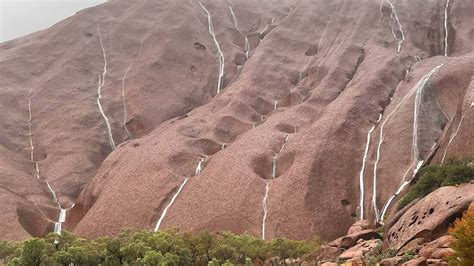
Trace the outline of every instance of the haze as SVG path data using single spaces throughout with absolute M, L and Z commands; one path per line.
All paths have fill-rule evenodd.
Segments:
M 74 14 L 78 11 L 82 9 L 100 4 L 107 1 L 101 0 L 0 0 L 0 42 L 4 42 L 10 40 L 47 28 L 60 21 Z

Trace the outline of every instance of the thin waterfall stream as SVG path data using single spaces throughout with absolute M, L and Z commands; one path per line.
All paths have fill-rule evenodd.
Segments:
M 162 223 L 169 209 L 174 203 L 185 186 L 189 179 L 189 177 L 185 177 L 185 178 L 174 195 L 172 197 L 170 201 L 163 210 L 162 214 L 158 220 L 154 230 L 156 233 L 160 228 Z M 203 163 L 205 160 L 205 158 L 201 158 L 198 163 L 196 167 L 194 176 L 195 176 L 201 173 L 203 169 Z
M 444 56 L 448 56 L 448 18 L 449 12 L 448 14 L 450 0 L 446 0 L 444 16 L 444 27 L 445 31 L 444 42 Z
M 453 141 L 457 135 L 462 125 L 465 115 L 464 113 L 461 117 L 460 121 L 456 130 L 449 139 L 441 161 L 441 164 L 443 164 L 445 160 L 447 153 L 448 150 L 450 145 Z M 473 103 L 471 103 L 470 107 L 471 109 L 474 105 L 474 101 Z
M 395 8 L 393 4 L 390 0 L 382 0 L 380 6 L 381 19 L 383 16 L 382 11 L 383 3 L 385 2 L 390 6 L 391 12 L 390 19 L 390 23 L 392 34 L 394 37 L 398 42 L 397 46 L 397 50 L 398 54 L 401 50 L 401 47 L 403 42 L 405 38 L 403 31 L 403 29 L 399 20 L 398 15 Z M 397 32 L 399 32 L 400 36 L 397 36 Z
M 107 59 L 101 33 L 99 24 L 97 24 L 97 28 L 99 36 L 99 39 L 102 51 L 104 63 L 103 69 L 103 73 L 99 76 L 98 91 L 97 104 L 100 112 L 105 122 L 107 127 L 107 131 L 110 145 L 112 149 L 115 149 L 115 143 L 113 138 L 111 126 L 109 121 L 105 113 L 104 112 L 101 102 L 102 94 L 101 96 L 102 88 L 103 88 L 105 84 L 105 80 L 107 73 Z
M 135 58 L 129 65 L 124 74 L 121 80 L 122 82 L 122 94 L 123 114 L 124 112 L 123 119 L 123 125 L 126 132 L 130 137 L 132 135 L 131 134 L 127 127 L 126 123 L 128 118 L 126 103 L 126 95 L 125 82 L 127 78 L 129 72 L 132 68 L 134 64 L 138 61 L 141 54 L 143 44 L 147 35 L 148 34 L 145 34 L 140 43 L 137 56 Z
M 371 135 L 375 128 L 378 124 L 380 121 L 382 117 L 382 113 L 380 113 L 378 119 L 375 123 L 369 130 L 367 134 L 367 139 L 363 157 L 361 169 L 359 175 L 360 200 L 359 201 L 360 214 L 359 215 L 361 220 L 365 219 L 364 218 L 364 200 L 365 196 L 364 179 L 364 173 L 369 149 L 371 140 Z
M 222 88 L 222 84 L 224 75 L 224 68 L 225 60 L 224 55 L 217 40 L 214 30 L 211 14 L 201 2 L 199 2 L 199 4 L 205 12 L 207 16 L 208 22 L 208 30 L 211 36 L 216 47 L 219 59 L 219 69 L 217 85 L 217 94 L 219 94 Z
M 289 139 L 290 134 L 286 135 L 286 136 L 282 145 L 278 152 L 276 152 L 274 156 L 272 158 L 271 180 L 266 180 L 265 183 L 265 191 L 264 196 L 262 202 L 263 215 L 262 220 L 262 239 L 265 240 L 266 228 L 266 224 L 268 213 L 268 202 L 267 204 L 269 193 L 270 181 L 275 179 L 277 176 L 277 160 L 278 156 L 284 149 Z M 295 133 L 296 131 L 296 126 L 295 128 Z
M 67 209 L 62 208 L 62 207 L 56 193 L 48 181 L 44 180 L 41 180 L 40 175 L 40 169 L 39 162 L 35 160 L 34 153 L 34 146 L 32 130 L 32 100 L 31 102 L 32 94 L 32 90 L 30 90 L 28 96 L 28 122 L 29 134 L 28 132 L 31 153 L 30 154 L 30 159 L 35 165 L 34 169 L 35 173 L 37 179 L 45 183 L 51 195 L 53 200 L 56 204 L 60 211 L 58 219 L 55 223 L 53 232 L 58 235 L 61 235 L 62 228 L 62 224 L 66 221 Z M 54 243 L 59 243 L 57 238 Z
M 413 164 L 409 168 L 403 177 L 402 183 L 398 188 L 394 194 L 386 201 L 382 209 L 380 216 L 376 217 L 378 221 L 383 221 L 385 215 L 388 209 L 395 197 L 399 195 L 403 190 L 416 176 L 421 167 L 423 166 L 424 162 L 419 152 L 418 142 L 418 138 L 419 130 L 418 126 L 423 90 L 428 82 L 436 71 L 444 65 L 442 63 L 434 68 L 421 79 L 413 88 L 410 94 L 415 93 L 414 109 L 413 126 L 413 139 L 412 143 L 413 159 Z M 413 172 L 412 177 L 408 180 L 406 180 L 406 176 L 413 167 Z
M 233 10 L 232 6 L 229 6 L 229 8 L 233 24 L 235 28 L 244 38 L 244 49 L 243 49 L 247 60 L 249 57 L 250 49 L 250 45 L 248 39 L 249 38 L 245 35 L 244 35 L 239 26 L 237 18 Z

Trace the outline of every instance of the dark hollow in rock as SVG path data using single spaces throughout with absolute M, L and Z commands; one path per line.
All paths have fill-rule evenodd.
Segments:
M 290 124 L 284 123 L 280 123 L 275 127 L 278 131 L 283 132 L 289 134 L 295 133 L 295 126 L 294 126 Z
M 202 44 L 198 42 L 195 42 L 194 44 L 194 48 L 197 50 L 205 51 L 207 48 Z
M 256 174 L 263 179 L 272 179 L 272 157 L 266 154 L 262 154 L 252 159 L 251 163 L 251 167 Z
M 214 134 L 218 139 L 221 142 L 225 143 L 229 143 L 233 141 L 235 137 L 241 134 L 252 127 L 252 126 L 239 120 L 234 117 L 230 116 L 223 116 L 217 123 L 214 129 Z
M 312 56 L 316 55 L 318 51 L 318 47 L 316 45 L 312 45 L 309 49 L 306 50 L 305 55 L 308 56 Z
M 350 202 L 346 199 L 342 199 L 341 201 L 341 205 L 346 206 L 350 205 Z
M 187 145 L 197 152 L 196 153 L 200 154 L 204 154 L 208 156 L 212 155 L 221 150 L 222 146 L 218 143 L 212 140 L 208 139 L 196 139 L 188 141 L 187 140 Z
M 168 162 L 174 174 L 181 176 L 190 176 L 194 174 L 195 166 L 193 165 L 196 155 L 192 153 L 186 152 L 179 152 L 177 153 L 172 155 L 168 158 Z
M 244 63 L 245 63 L 247 59 L 246 60 L 246 55 L 242 53 L 237 53 L 235 56 L 234 61 L 233 61 L 235 65 L 240 66 L 244 65 Z

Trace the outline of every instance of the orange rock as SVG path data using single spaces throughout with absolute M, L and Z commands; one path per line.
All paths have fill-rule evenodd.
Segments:
M 454 254 L 454 250 L 450 248 L 442 248 L 433 252 L 431 256 L 434 259 L 441 259 L 446 260 L 447 258 L 448 257 Z
M 418 259 L 414 259 L 409 261 L 402 264 L 402 266 L 427 266 L 428 264 L 427 265 L 427 260 L 424 258 L 416 258 Z
M 427 241 L 432 241 L 435 236 L 448 230 L 450 224 L 450 220 L 453 215 L 458 215 L 465 211 L 474 200 L 474 184 L 466 184 L 458 186 L 450 186 L 439 188 L 422 199 L 406 211 L 390 228 L 386 233 L 385 242 L 385 246 L 398 250 L 405 246 L 415 238 L 423 238 Z M 444 245 L 448 245 L 451 237 L 444 237 L 439 241 Z M 439 245 L 434 241 L 433 246 L 437 247 Z
M 370 225 L 369 221 L 367 220 L 360 220 L 353 224 L 349 229 L 347 233 L 349 235 L 368 229 L 369 229 Z

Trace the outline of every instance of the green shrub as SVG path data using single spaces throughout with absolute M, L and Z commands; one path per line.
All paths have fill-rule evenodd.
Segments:
M 419 174 L 419 178 L 415 185 L 409 190 L 401 200 L 398 206 L 399 210 L 404 207 L 416 199 L 424 197 L 435 190 L 443 186 L 448 186 L 462 184 L 474 179 L 474 168 L 469 165 L 469 160 L 450 160 L 447 164 L 440 166 L 428 166 L 421 169 Z

